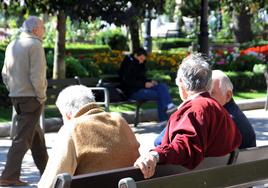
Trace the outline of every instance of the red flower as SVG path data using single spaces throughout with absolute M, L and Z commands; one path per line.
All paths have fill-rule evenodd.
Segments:
M 261 46 L 251 47 L 244 50 L 241 50 L 240 53 L 241 55 L 245 55 L 249 52 L 253 52 L 260 53 L 266 56 L 268 56 L 268 45 L 265 45 Z

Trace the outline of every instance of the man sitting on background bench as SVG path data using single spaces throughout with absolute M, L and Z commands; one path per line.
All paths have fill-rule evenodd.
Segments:
M 66 172 L 72 175 L 76 175 L 106 170 L 131 166 L 139 156 L 139 144 L 134 134 L 125 120 L 121 116 L 114 113 L 109 113 L 104 111 L 96 105 L 92 91 L 88 88 L 82 85 L 78 85 L 74 86 L 70 86 L 61 91 L 57 99 L 56 104 L 63 117 L 64 124 L 59 132 L 44 173 L 38 185 L 39 188 L 48 187 L 52 187 L 53 181 L 58 174 Z
M 242 138 L 242 142 L 240 146 L 239 145 L 239 149 L 242 149 L 252 147 L 256 147 L 256 136 L 253 128 L 247 118 L 234 101 L 233 98 L 233 87 L 232 83 L 228 77 L 225 73 L 219 70 L 213 70 L 212 73 L 212 83 L 210 91 L 212 97 L 218 101 L 229 113 L 240 131 Z M 161 144 L 163 136 L 164 136 L 166 129 L 165 127 L 163 130 L 155 140 L 154 144 L 157 146 Z
M 176 106 L 173 104 L 172 99 L 169 93 L 167 85 L 163 83 L 158 83 L 157 81 L 148 79 L 146 77 L 146 69 L 145 65 L 147 53 L 143 48 L 138 48 L 134 53 L 130 55 L 125 57 L 125 58 L 121 64 L 119 71 L 119 76 L 120 80 L 121 88 L 126 96 L 130 99 L 141 101 L 144 100 L 153 100 L 157 101 L 158 118 L 160 122 L 166 121 L 168 119 L 168 115 L 176 110 Z
M 205 157 L 214 157 L 227 155 L 240 146 L 241 142 L 241 136 L 239 131 L 227 111 L 214 99 L 210 96 L 209 92 L 211 81 L 211 76 L 212 72 L 206 60 L 199 54 L 192 54 L 184 59 L 180 66 L 177 74 L 176 83 L 179 88 L 180 96 L 183 101 L 177 111 L 172 114 L 167 124 L 167 129 L 163 138 L 161 145 L 152 150 L 137 160 L 134 165 L 140 168 L 145 178 L 149 178 L 154 175 L 156 164 L 172 164 L 181 165 L 189 169 L 192 169 L 198 166 Z

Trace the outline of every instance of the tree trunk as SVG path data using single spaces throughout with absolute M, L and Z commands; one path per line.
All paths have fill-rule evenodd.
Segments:
M 241 7 L 240 12 L 233 12 L 233 18 L 234 28 L 233 26 L 235 38 L 236 42 L 240 43 L 247 42 L 251 41 L 253 38 L 253 34 L 251 29 L 251 25 L 250 21 L 251 17 L 247 12 L 244 7 Z
M 208 16 L 208 0 L 201 0 L 201 9 L 200 14 L 201 12 L 200 18 L 201 16 L 200 25 L 200 32 L 199 39 L 200 53 L 205 54 L 203 55 L 208 55 L 208 50 L 209 46 L 208 41 L 208 24 L 207 20 Z
M 129 30 L 131 39 L 130 51 L 133 53 L 134 51 L 140 47 L 139 31 L 139 24 L 136 19 L 132 19 L 130 22 L 129 26 Z
M 54 50 L 54 54 L 53 73 L 53 79 L 61 79 L 65 78 L 65 64 L 64 60 L 65 52 L 65 44 L 66 26 L 66 16 L 63 11 L 59 11 L 57 14 L 57 22 L 56 37 Z

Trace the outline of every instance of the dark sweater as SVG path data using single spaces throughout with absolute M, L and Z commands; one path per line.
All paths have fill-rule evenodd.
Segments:
M 130 56 L 126 56 L 121 64 L 119 71 L 119 76 L 120 80 L 121 88 L 127 97 L 139 90 L 145 88 L 145 82 L 149 81 L 146 77 L 146 73 L 145 62 L 141 64 L 135 59 L 133 55 L 128 55 Z
M 256 136 L 254 130 L 249 121 L 247 118 L 234 101 L 233 98 L 232 100 L 225 104 L 224 107 L 229 113 L 232 117 L 236 125 L 240 131 L 242 138 L 242 142 L 239 148 L 240 149 L 252 147 L 255 147 L 256 145 Z

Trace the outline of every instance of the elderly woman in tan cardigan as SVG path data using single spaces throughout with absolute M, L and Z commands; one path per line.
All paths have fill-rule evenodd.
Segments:
M 80 85 L 66 87 L 59 95 L 57 99 L 56 104 L 60 111 L 63 117 L 64 124 L 58 133 L 57 140 L 50 156 L 48 163 L 39 183 L 38 182 L 38 187 L 52 187 L 53 181 L 57 174 L 66 172 L 72 175 L 76 175 L 99 171 L 131 166 L 139 156 L 139 144 L 134 134 L 128 125 L 128 124 L 121 116 L 114 113 L 109 113 L 104 111 L 95 104 L 94 96 L 89 88 Z

